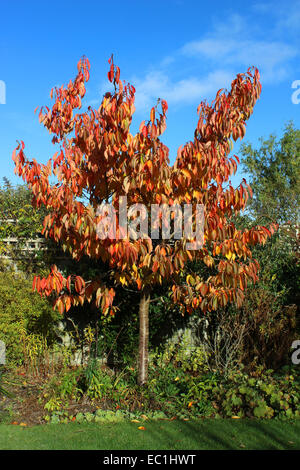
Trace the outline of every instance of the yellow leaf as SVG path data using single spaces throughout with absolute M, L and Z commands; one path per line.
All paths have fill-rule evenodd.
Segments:
M 184 175 L 185 176 L 188 178 L 192 177 L 191 176 L 190 173 L 187 169 L 183 168 L 185 169 L 181 169 L 181 171 Z
M 236 255 L 230 251 L 225 255 L 228 260 L 232 260 L 230 259 L 234 260 L 236 257 Z
M 135 263 L 133 263 L 132 268 L 135 273 L 137 273 L 137 267 Z
M 127 285 L 127 281 L 125 276 L 123 275 L 121 275 L 119 279 L 122 285 Z

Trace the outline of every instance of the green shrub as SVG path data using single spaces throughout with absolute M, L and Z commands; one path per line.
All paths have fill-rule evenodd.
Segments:
M 300 380 L 299 373 L 296 369 L 294 375 L 288 373 L 274 374 L 272 370 L 268 370 L 264 372 L 258 370 L 257 376 L 250 376 L 242 371 L 233 373 L 225 380 L 221 380 L 216 388 L 212 390 L 214 399 L 218 412 L 221 416 L 230 417 L 234 415 L 241 417 L 272 418 L 289 418 L 300 417 Z
M 35 357 L 43 347 L 45 339 L 50 345 L 56 339 L 54 327 L 55 323 L 58 318 L 58 313 L 53 311 L 52 307 L 47 300 L 43 299 L 36 293 L 32 292 L 32 280 L 26 278 L 21 274 L 6 272 L 0 272 L 0 339 L 6 344 L 6 355 L 8 364 L 22 364 L 26 358 Z
M 163 350 L 156 349 L 151 355 L 152 362 L 163 367 L 171 362 L 176 365 L 185 372 L 196 372 L 200 373 L 207 372 L 207 353 L 202 345 L 193 345 L 192 342 L 189 330 L 183 330 L 182 334 L 179 335 L 177 339 L 172 339 L 167 341 Z
M 187 347 L 187 336 L 183 335 L 183 340 L 181 344 L 169 343 L 164 352 L 154 354 L 149 369 L 149 378 L 147 386 L 143 392 L 145 401 L 149 407 L 156 407 L 165 412 L 170 416 L 176 416 L 180 418 L 185 418 L 193 416 L 211 416 L 215 411 L 212 404 L 211 395 L 211 389 L 217 385 L 217 375 L 208 371 L 204 358 L 204 350 L 200 347 Z
M 49 414 L 47 419 L 65 420 L 64 410 L 68 409 L 69 400 L 77 400 L 79 409 L 82 402 L 83 410 L 76 418 L 77 422 L 86 421 L 104 422 L 108 420 L 137 419 L 141 416 L 164 418 L 190 419 L 202 417 L 242 418 L 285 419 L 300 417 L 300 374 L 296 367 L 290 370 L 286 367 L 277 372 L 258 368 L 250 374 L 243 369 L 230 372 L 227 376 L 210 372 L 196 374 L 191 371 L 185 371 L 170 361 L 169 363 L 151 364 L 149 371 L 149 382 L 142 388 L 137 387 L 134 378 L 136 372 L 128 368 L 119 374 L 115 374 L 92 363 L 86 368 L 81 367 L 62 371 L 45 385 L 41 398 L 45 409 Z M 90 407 L 101 408 L 92 413 Z M 88 403 L 88 412 L 83 407 Z

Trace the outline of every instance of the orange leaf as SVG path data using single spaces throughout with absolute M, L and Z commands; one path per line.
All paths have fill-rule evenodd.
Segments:
M 114 73 L 114 69 L 113 62 L 110 67 L 110 71 L 108 73 L 108 78 L 111 83 L 113 81 Z
M 155 117 L 155 110 L 156 109 L 152 108 L 150 114 L 150 119 L 152 122 L 153 123 L 154 123 Z

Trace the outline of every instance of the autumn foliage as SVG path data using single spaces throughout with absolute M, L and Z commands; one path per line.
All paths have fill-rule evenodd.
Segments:
M 98 109 L 88 108 L 85 112 L 79 113 L 89 77 L 90 64 L 86 57 L 78 62 L 78 75 L 68 85 L 53 89 L 50 96 L 54 101 L 52 108 L 42 107 L 39 111 L 39 119 L 52 136 L 52 142 L 60 148 L 45 166 L 25 158 L 23 141 L 14 151 L 15 172 L 26 181 L 33 193 L 33 205 L 37 207 L 44 205 L 49 212 L 44 221 L 43 234 L 57 242 L 78 261 L 84 256 L 101 260 L 108 265 L 106 278 L 83 279 L 75 274 L 66 278 L 53 266 L 47 278 L 35 277 L 33 287 L 42 295 L 48 296 L 54 292 L 56 297 L 55 306 L 62 313 L 75 305 L 94 300 L 102 313 L 114 315 L 117 307 L 113 304 L 116 285 L 136 287 L 141 292 L 150 292 L 153 286 L 165 282 L 171 287 L 174 302 L 189 313 L 198 308 L 205 312 L 217 309 L 231 302 L 241 306 L 248 281 L 257 281 L 258 263 L 251 257 L 251 247 L 258 243 L 264 243 L 276 227 L 256 226 L 249 230 L 237 230 L 231 220 L 232 216 L 244 209 L 251 192 L 245 180 L 234 189 L 229 178 L 236 172 L 239 160 L 236 155 L 230 157 L 232 141 L 245 136 L 246 123 L 261 92 L 258 69 L 252 68 L 233 79 L 230 92 L 220 89 L 211 105 L 201 102 L 198 108 L 199 119 L 192 141 L 179 148 L 174 166 L 170 165 L 168 148 L 161 142 L 161 136 L 166 128 L 166 115 L 168 107 L 166 101 L 158 99 L 156 106 L 151 109 L 149 118 L 142 122 L 136 135 L 129 133 L 134 111 L 135 88 L 120 80 L 120 70 L 110 58 L 108 77 L 115 90 L 105 94 Z M 203 204 L 205 212 L 204 233 L 204 246 L 198 250 L 186 250 L 186 239 L 153 241 L 149 238 L 130 239 L 117 229 L 117 239 L 99 239 L 96 228 L 98 223 L 97 208 L 104 201 L 114 205 L 118 219 L 118 198 L 126 195 L 128 206 L 139 202 L 149 208 L 151 204 L 181 205 L 188 204 Z M 205 279 L 189 269 L 190 261 L 199 261 L 211 268 L 212 274 Z M 57 178 L 58 184 L 49 184 L 53 174 Z M 182 276 L 183 267 L 187 273 L 183 281 Z

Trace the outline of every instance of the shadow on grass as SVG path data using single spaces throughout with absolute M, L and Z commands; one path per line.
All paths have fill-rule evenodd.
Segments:
M 201 450 L 236 449 L 239 445 L 232 445 L 229 439 L 225 439 L 223 432 L 220 432 L 220 421 L 215 420 L 213 425 L 209 426 L 206 420 L 194 422 L 195 421 L 178 421 L 176 420 L 171 423 L 162 421 L 161 422 L 151 423 L 151 428 L 148 429 L 154 436 L 157 441 L 161 440 L 163 445 L 168 444 L 168 447 L 164 447 L 164 449 L 173 450 L 185 449 L 186 450 Z M 162 449 L 162 447 L 158 447 L 158 449 Z
M 300 421 L 296 422 L 273 420 L 263 421 L 251 419 L 235 421 L 229 418 L 228 420 L 204 420 L 202 427 L 200 422 L 189 421 L 185 423 L 187 428 L 189 428 L 189 434 L 194 435 L 199 434 L 199 444 L 205 448 L 235 450 L 233 449 L 264 450 L 289 449 L 300 449 L 300 442 L 299 438 L 300 432 Z
M 89 449 L 102 450 L 267 450 L 300 449 L 300 421 L 258 420 L 244 419 L 238 420 L 230 419 L 208 419 L 184 421 L 175 420 L 171 421 L 147 421 L 143 423 L 135 423 L 129 422 L 104 424 L 88 423 L 80 424 L 76 423 L 36 426 L 29 428 L 22 429 L 18 426 L 6 425 L 0 425 L 0 449 L 41 449 L 58 450 L 62 449 L 79 450 Z M 139 429 L 142 425 L 144 429 Z

